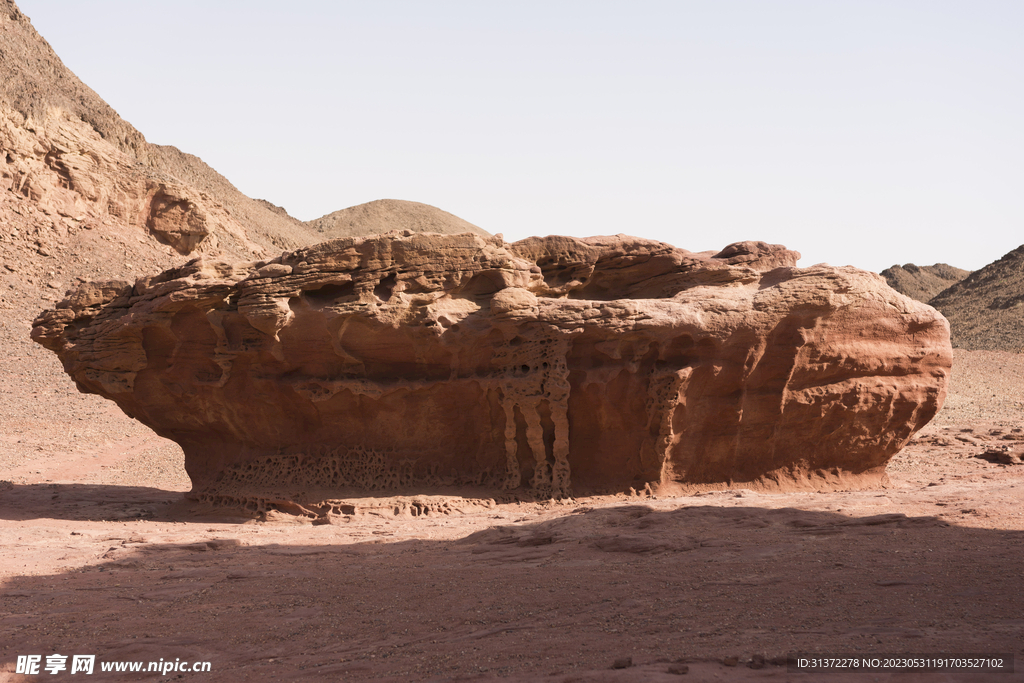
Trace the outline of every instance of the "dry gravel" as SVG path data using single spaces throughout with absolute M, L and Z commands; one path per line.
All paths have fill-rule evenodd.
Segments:
M 1021 426 L 1024 422 L 1024 354 L 1000 351 L 970 351 L 954 348 L 954 362 L 949 395 L 941 412 L 937 415 L 931 424 L 946 426 L 967 423 L 992 423 L 1002 426 Z

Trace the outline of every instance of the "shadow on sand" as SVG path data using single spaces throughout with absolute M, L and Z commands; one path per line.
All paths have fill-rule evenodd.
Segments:
M 204 514 L 197 516 L 198 504 L 185 498 L 185 493 L 148 487 L 108 485 L 39 483 L 26 485 L 17 485 L 0 491 L 0 519 L 23 521 L 38 519 L 58 519 L 72 521 L 128 521 L 139 520 L 173 522 L 239 522 L 252 518 L 230 510 L 204 510 Z
M 1024 532 L 959 527 L 935 518 L 891 514 L 862 517 L 794 509 L 704 505 L 662 510 L 636 504 L 595 509 L 581 508 L 548 521 L 493 526 L 456 541 L 429 540 L 438 519 L 406 521 L 423 524 L 421 539 L 390 542 L 387 522 L 352 521 L 296 530 L 297 544 L 258 544 L 258 535 L 226 537 L 196 523 L 189 543 L 161 543 L 137 538 L 100 561 L 60 575 L 13 577 L 0 588 L 4 617 L 0 634 L 4 666 L 10 672 L 16 654 L 93 653 L 103 660 L 209 660 L 218 680 L 485 680 L 612 681 L 704 680 L 720 670 L 722 657 L 739 656 L 742 666 L 723 671 L 729 680 L 817 680 L 812 676 L 784 674 L 784 667 L 743 668 L 742 661 L 758 653 L 770 658 L 792 652 L 884 654 L 889 653 L 1015 653 L 1020 664 L 1024 645 Z M 54 495 L 89 520 L 88 498 L 101 507 L 118 498 L 172 509 L 180 493 L 138 488 L 63 486 Z M 1021 674 L 885 675 L 876 680 L 1013 681 Z M 683 680 L 668 672 L 669 661 L 689 660 L 692 674 Z M 4 518 L 15 518 L 9 491 L 0 494 Z M 611 670 L 613 660 L 631 656 L 633 667 Z M 875 680 L 854 673 L 828 680 Z

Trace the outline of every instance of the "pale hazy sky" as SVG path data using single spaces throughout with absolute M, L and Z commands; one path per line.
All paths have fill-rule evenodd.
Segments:
M 698 252 L 748 238 L 782 243 L 805 254 L 801 266 L 823 261 L 877 270 L 905 262 L 979 268 L 1024 242 L 1024 1 L 735 0 L 647 2 L 465 0 L 262 1 L 17 0 L 68 67 L 152 141 L 198 155 L 250 196 L 269 199 L 303 220 L 374 199 L 395 198 L 431 203 L 512 241 L 533 234 L 630 234 L 659 239 Z

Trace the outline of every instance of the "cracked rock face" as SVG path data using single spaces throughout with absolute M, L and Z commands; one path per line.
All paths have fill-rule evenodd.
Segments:
M 320 511 L 333 500 L 369 491 L 421 492 L 456 487 L 466 491 L 551 496 L 642 490 L 669 492 L 727 486 L 828 488 L 878 484 L 886 463 L 942 406 L 952 360 L 947 322 L 934 309 L 892 291 L 878 275 L 848 267 L 794 268 L 798 253 L 760 242 L 737 243 L 712 256 L 626 236 L 587 238 L 547 237 L 506 244 L 498 236 L 407 234 L 328 241 L 266 262 L 230 264 L 201 259 L 137 282 L 87 282 L 36 320 L 32 338 L 57 353 L 81 391 L 100 394 L 183 448 L 194 496 L 215 502 Z

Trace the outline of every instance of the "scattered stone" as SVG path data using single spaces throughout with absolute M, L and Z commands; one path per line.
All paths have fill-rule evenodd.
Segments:
M 764 656 L 760 654 L 754 654 L 747 666 L 752 669 L 761 669 L 765 667 L 766 661 Z
M 728 656 L 723 658 L 722 662 L 725 666 L 730 667 L 734 667 L 738 666 L 739 658 L 735 656 Z
M 1014 448 L 1006 445 L 989 448 L 985 451 L 976 455 L 975 457 L 994 464 L 1013 465 L 1024 464 L 1024 448 L 1020 447 Z

